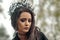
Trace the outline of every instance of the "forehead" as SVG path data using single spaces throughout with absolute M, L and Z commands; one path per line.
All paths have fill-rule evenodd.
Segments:
M 22 12 L 20 16 L 20 18 L 31 18 L 31 14 L 28 12 Z

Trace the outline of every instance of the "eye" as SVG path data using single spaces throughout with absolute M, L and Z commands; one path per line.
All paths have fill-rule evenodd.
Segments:
M 31 18 L 30 20 L 29 18 L 28 22 L 32 22 Z
M 25 19 L 20 19 L 21 22 L 25 22 Z

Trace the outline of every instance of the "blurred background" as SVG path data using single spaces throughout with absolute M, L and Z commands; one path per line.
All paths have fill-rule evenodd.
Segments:
M 25 0 L 28 2 L 32 5 L 32 8 L 34 8 L 35 18 L 35 22 L 36 26 L 40 28 L 41 31 L 45 34 L 48 39 L 49 40 L 60 40 L 60 0 Z M 0 40 L 12 40 L 14 32 L 14 30 L 11 25 L 11 23 L 10 16 L 8 10 L 9 12 L 9 8 L 12 3 L 20 1 L 18 2 L 25 1 L 23 0 L 0 0 Z

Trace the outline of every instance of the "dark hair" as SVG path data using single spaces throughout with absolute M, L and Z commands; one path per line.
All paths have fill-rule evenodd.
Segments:
M 29 7 L 22 6 L 20 6 L 16 8 L 15 9 L 11 16 L 11 23 L 14 29 L 17 30 L 16 27 L 17 29 L 17 24 L 16 23 L 18 19 L 22 12 L 29 12 L 31 14 L 32 18 L 32 25 L 31 26 L 35 24 L 34 22 L 35 22 L 34 18 L 34 14 L 32 10 L 31 11 Z M 18 2 L 17 4 L 19 4 Z
M 32 8 L 27 5 L 21 5 L 23 6 L 19 6 L 15 8 L 13 12 L 12 12 L 11 11 L 10 9 L 10 13 L 12 13 L 11 15 L 11 23 L 13 27 L 16 31 L 18 30 L 17 25 L 17 21 L 22 12 L 29 12 L 31 14 L 32 20 L 31 28 L 30 29 L 28 33 L 27 31 L 28 40 L 36 40 L 37 33 L 36 32 L 35 27 L 35 23 L 34 14 L 33 10 L 30 9 Z M 17 3 L 15 4 L 19 4 L 21 3 Z M 13 5 L 13 7 L 14 7 L 14 6 Z M 28 6 L 28 7 L 27 8 L 27 6 Z

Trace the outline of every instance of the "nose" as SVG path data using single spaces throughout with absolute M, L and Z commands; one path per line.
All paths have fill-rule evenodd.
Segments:
M 27 20 L 25 23 L 25 26 L 28 26 L 29 24 L 29 22 Z

